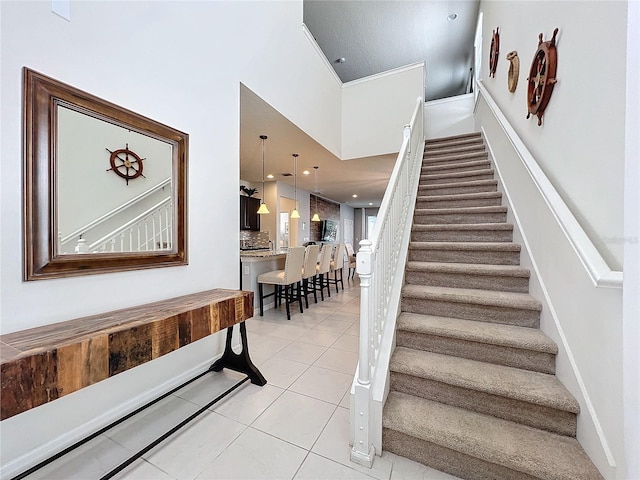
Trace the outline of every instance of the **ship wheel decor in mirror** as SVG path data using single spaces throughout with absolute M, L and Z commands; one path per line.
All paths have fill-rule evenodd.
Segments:
M 495 74 L 497 66 L 499 54 L 499 45 L 500 41 L 499 32 L 499 26 L 493 32 L 491 43 L 489 63 L 489 76 L 495 78 Z
M 554 86 L 557 81 L 556 77 L 557 61 L 556 36 L 558 32 L 558 28 L 556 28 L 550 41 L 542 42 L 543 34 L 539 33 L 539 41 L 538 48 L 533 58 L 528 79 L 528 94 L 527 96 L 528 108 L 527 120 L 532 114 L 538 116 L 538 126 L 542 125 L 542 118 L 545 109 L 550 99 Z
M 127 186 L 130 180 L 137 178 L 140 176 L 145 177 L 142 173 L 143 169 L 143 162 L 146 158 L 142 158 L 129 148 L 127 143 L 124 149 L 120 149 L 113 151 L 106 149 L 110 154 L 110 160 L 111 168 L 107 169 L 107 171 L 113 171 L 119 176 L 125 179 Z

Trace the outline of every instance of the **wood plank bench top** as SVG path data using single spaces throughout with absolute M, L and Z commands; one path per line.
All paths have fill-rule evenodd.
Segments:
M 16 332 L 0 336 L 1 396 L 0 419 L 5 419 L 58 398 L 142 364 L 253 317 L 253 292 L 221 289 L 215 289 L 151 303 Z

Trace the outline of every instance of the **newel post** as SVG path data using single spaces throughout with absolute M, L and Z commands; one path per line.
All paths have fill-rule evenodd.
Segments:
M 353 421 L 351 427 L 354 431 L 354 441 L 350 456 L 352 462 L 371 468 L 376 453 L 371 440 L 370 417 L 371 380 L 370 353 L 370 334 L 373 321 L 370 298 L 370 287 L 373 264 L 373 254 L 371 241 L 365 239 L 360 242 L 360 248 L 356 257 L 356 270 L 359 276 L 361 292 L 360 303 L 360 326 L 358 375 L 354 393 L 354 411 L 351 417 Z

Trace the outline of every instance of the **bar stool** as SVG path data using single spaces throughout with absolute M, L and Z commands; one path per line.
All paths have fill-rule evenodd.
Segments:
M 336 293 L 339 293 L 338 284 L 339 282 L 344 291 L 343 275 L 344 261 L 344 255 L 345 247 L 344 243 L 340 243 L 336 248 L 333 259 L 330 263 L 330 270 L 334 275 L 334 279 L 328 278 L 328 284 L 335 284 L 336 288 Z M 338 276 L 338 272 L 340 272 L 339 279 Z
M 286 257 L 284 270 L 270 271 L 257 276 L 259 291 L 260 316 L 263 316 L 263 299 L 275 295 L 275 303 L 278 307 L 278 300 L 285 299 L 287 317 L 290 321 L 290 302 L 298 300 L 300 313 L 304 313 L 301 300 L 301 286 L 303 262 L 305 251 L 305 247 L 289 247 Z M 263 294 L 263 284 L 271 284 L 275 286 L 275 292 L 265 295 Z M 297 292 L 296 299 L 292 298 L 295 290 Z M 282 293 L 282 287 L 284 287 L 284 293 Z
M 330 296 L 330 289 L 328 281 L 329 269 L 330 271 L 331 254 L 333 247 L 331 244 L 324 244 L 321 249 L 320 254 L 320 260 L 316 269 L 317 274 L 314 278 L 314 289 L 319 290 L 321 295 L 321 300 L 324 301 L 324 296 L 323 291 L 326 286 L 329 298 Z
M 310 283 L 310 279 L 314 279 L 314 284 L 317 273 L 317 268 L 316 268 L 320 246 L 316 244 L 317 245 L 310 245 L 306 247 L 303 267 L 302 280 L 302 288 L 305 300 L 306 308 L 309 308 L 308 297 L 309 292 L 314 294 L 314 303 L 317 303 L 317 292 L 315 286 Z
M 349 279 L 353 278 L 356 270 L 356 258 L 353 246 L 351 243 L 345 242 L 345 248 L 347 253 L 349 268 L 348 280 Z

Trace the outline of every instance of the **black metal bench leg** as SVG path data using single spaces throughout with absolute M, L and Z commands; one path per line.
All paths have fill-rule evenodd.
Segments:
M 218 372 L 225 368 L 246 374 L 254 385 L 263 386 L 268 382 L 251 360 L 249 354 L 245 322 L 239 323 L 242 351 L 238 354 L 233 351 L 231 346 L 234 326 L 228 327 L 225 350 L 221 358 L 212 364 L 209 370 Z

